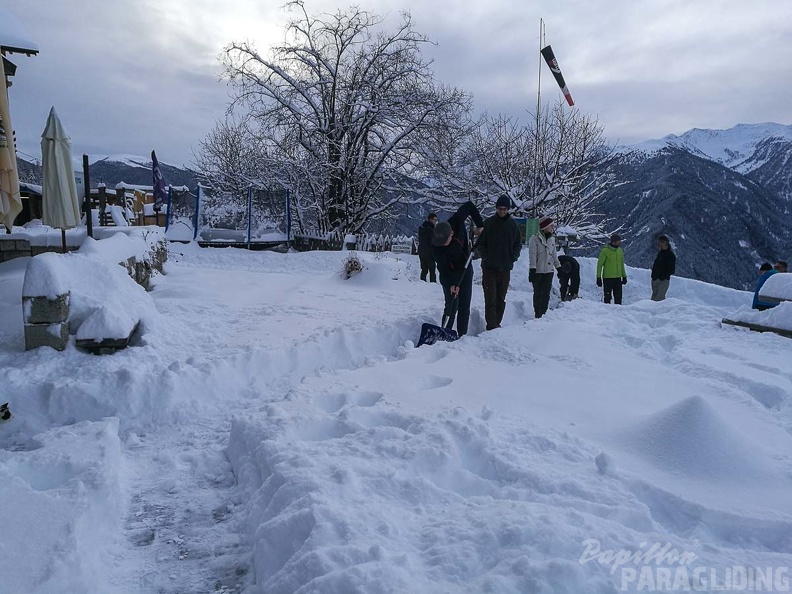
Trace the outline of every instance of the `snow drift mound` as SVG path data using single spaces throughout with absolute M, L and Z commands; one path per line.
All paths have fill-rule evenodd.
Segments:
M 654 414 L 624 432 L 621 439 L 628 448 L 659 468 L 673 473 L 711 480 L 736 480 L 743 481 L 748 477 L 754 478 L 771 475 L 770 471 L 760 461 L 766 457 L 756 453 L 761 447 L 723 419 L 713 407 L 700 396 L 692 396 Z

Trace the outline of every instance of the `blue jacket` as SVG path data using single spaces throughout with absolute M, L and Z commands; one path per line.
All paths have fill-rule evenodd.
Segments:
M 752 307 L 753 309 L 757 309 L 757 306 L 768 307 L 774 307 L 778 303 L 772 303 L 761 301 L 759 297 L 760 291 L 762 287 L 769 277 L 778 272 L 777 270 L 769 270 L 762 274 L 758 280 L 754 295 Z

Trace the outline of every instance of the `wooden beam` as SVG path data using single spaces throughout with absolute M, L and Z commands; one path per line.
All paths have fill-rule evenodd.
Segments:
M 721 321 L 724 324 L 734 326 L 747 328 L 753 331 L 762 333 L 765 332 L 771 332 L 788 338 L 792 338 L 792 330 L 787 330 L 746 322 L 730 320 L 724 317 Z

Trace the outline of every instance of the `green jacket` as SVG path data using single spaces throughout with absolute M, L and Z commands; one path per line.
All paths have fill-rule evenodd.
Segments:
M 597 278 L 625 278 L 627 277 L 624 261 L 624 254 L 621 247 L 616 248 L 609 244 L 602 248 L 599 255 L 597 263 Z

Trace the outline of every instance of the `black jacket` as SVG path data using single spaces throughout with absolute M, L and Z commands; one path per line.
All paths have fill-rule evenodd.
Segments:
M 448 220 L 454 234 L 454 237 L 460 240 L 465 251 L 465 258 L 469 253 L 470 249 L 466 227 L 466 221 L 468 217 L 472 218 L 476 227 L 484 227 L 484 222 L 476 206 L 470 200 L 458 208 L 458 209 Z
M 424 257 L 432 257 L 432 245 L 431 243 L 434 231 L 434 225 L 427 220 L 419 227 L 418 234 L 418 255 Z
M 454 236 L 448 246 L 432 246 L 434 260 L 436 261 L 441 284 L 446 285 L 456 285 L 460 282 L 462 274 L 469 252 L 458 237 Z
M 580 278 L 580 266 L 578 261 L 574 257 L 562 254 L 558 256 L 559 261 L 563 267 L 564 263 L 569 262 L 571 266 L 569 274 L 565 274 L 560 268 L 558 274 L 559 279 L 565 277 L 567 277 L 571 279 Z
M 483 225 L 484 229 L 477 243 L 477 247 L 482 259 L 482 267 L 493 270 L 502 271 L 511 271 L 521 252 L 522 242 L 518 226 L 511 216 L 501 217 L 496 214 L 486 220 Z
M 651 280 L 668 280 L 671 276 L 675 274 L 675 267 L 676 257 L 671 248 L 664 250 L 659 250 L 653 265 L 652 267 Z

